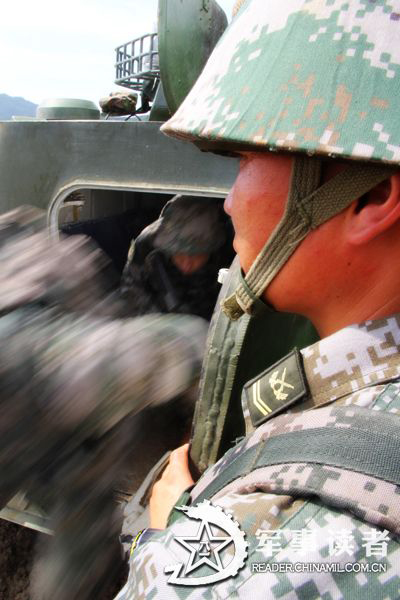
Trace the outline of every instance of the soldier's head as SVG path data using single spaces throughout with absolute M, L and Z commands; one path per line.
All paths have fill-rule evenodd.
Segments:
M 177 195 L 164 206 L 156 227 L 156 234 L 154 238 L 154 245 L 168 255 L 173 263 L 183 274 L 188 275 L 196 272 L 204 266 L 215 251 L 222 246 L 226 238 L 224 227 L 220 217 L 220 209 L 216 202 L 202 197 Z
M 312 319 L 323 335 L 347 324 L 400 309 L 400 296 L 396 290 L 400 266 L 400 121 L 397 114 L 397 93 L 400 77 L 400 48 L 396 41 L 400 33 L 400 3 L 381 0 L 375 2 L 334 0 L 245 0 L 235 18 L 217 46 L 193 89 L 175 115 L 163 128 L 166 133 L 197 142 L 205 149 L 233 152 L 241 157 L 239 174 L 225 205 L 235 228 L 235 248 L 246 276 L 232 297 L 225 301 L 225 310 L 233 318 L 257 311 L 260 296 L 278 309 L 302 313 Z
M 185 275 L 189 275 L 194 273 L 200 270 L 208 261 L 211 255 L 207 253 L 192 254 L 180 253 L 176 253 L 171 256 L 171 261 L 180 272 Z

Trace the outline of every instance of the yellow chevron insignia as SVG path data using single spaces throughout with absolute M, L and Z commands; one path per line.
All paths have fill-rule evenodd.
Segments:
M 242 400 L 243 405 L 248 411 L 253 426 L 257 427 L 261 424 L 288 409 L 308 396 L 309 393 L 300 352 L 295 348 L 291 353 L 281 359 L 244 385 Z
M 264 416 L 272 412 L 272 409 L 262 400 L 260 392 L 261 381 L 259 380 L 254 384 L 253 389 L 253 403 Z

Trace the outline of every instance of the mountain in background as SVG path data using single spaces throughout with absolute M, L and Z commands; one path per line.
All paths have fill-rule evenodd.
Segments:
M 14 116 L 36 116 L 36 111 L 37 105 L 20 97 L 12 97 L 6 94 L 0 94 L 0 120 L 7 120 Z

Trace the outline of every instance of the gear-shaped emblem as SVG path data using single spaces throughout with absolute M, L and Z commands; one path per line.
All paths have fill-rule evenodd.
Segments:
M 175 542 L 181 545 L 190 553 L 186 565 L 182 563 L 165 566 L 164 573 L 172 573 L 168 580 L 169 584 L 188 586 L 208 585 L 235 576 L 244 565 L 247 557 L 248 544 L 245 538 L 245 533 L 241 530 L 239 525 L 230 514 L 226 513 L 221 507 L 212 505 L 209 500 L 205 500 L 197 505 L 188 507 L 180 507 L 176 509 L 184 512 L 189 519 L 200 521 L 197 532 L 193 535 L 175 537 Z M 203 572 L 208 570 L 209 574 L 198 576 L 190 575 L 201 567 L 206 567 Z

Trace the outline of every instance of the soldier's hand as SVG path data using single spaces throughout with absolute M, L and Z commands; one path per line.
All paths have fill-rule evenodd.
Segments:
M 189 470 L 188 461 L 188 453 L 189 445 L 185 444 L 171 453 L 170 461 L 158 482 L 154 485 L 150 501 L 150 527 L 157 529 L 164 529 L 167 523 L 168 515 L 184 490 L 194 483 Z

